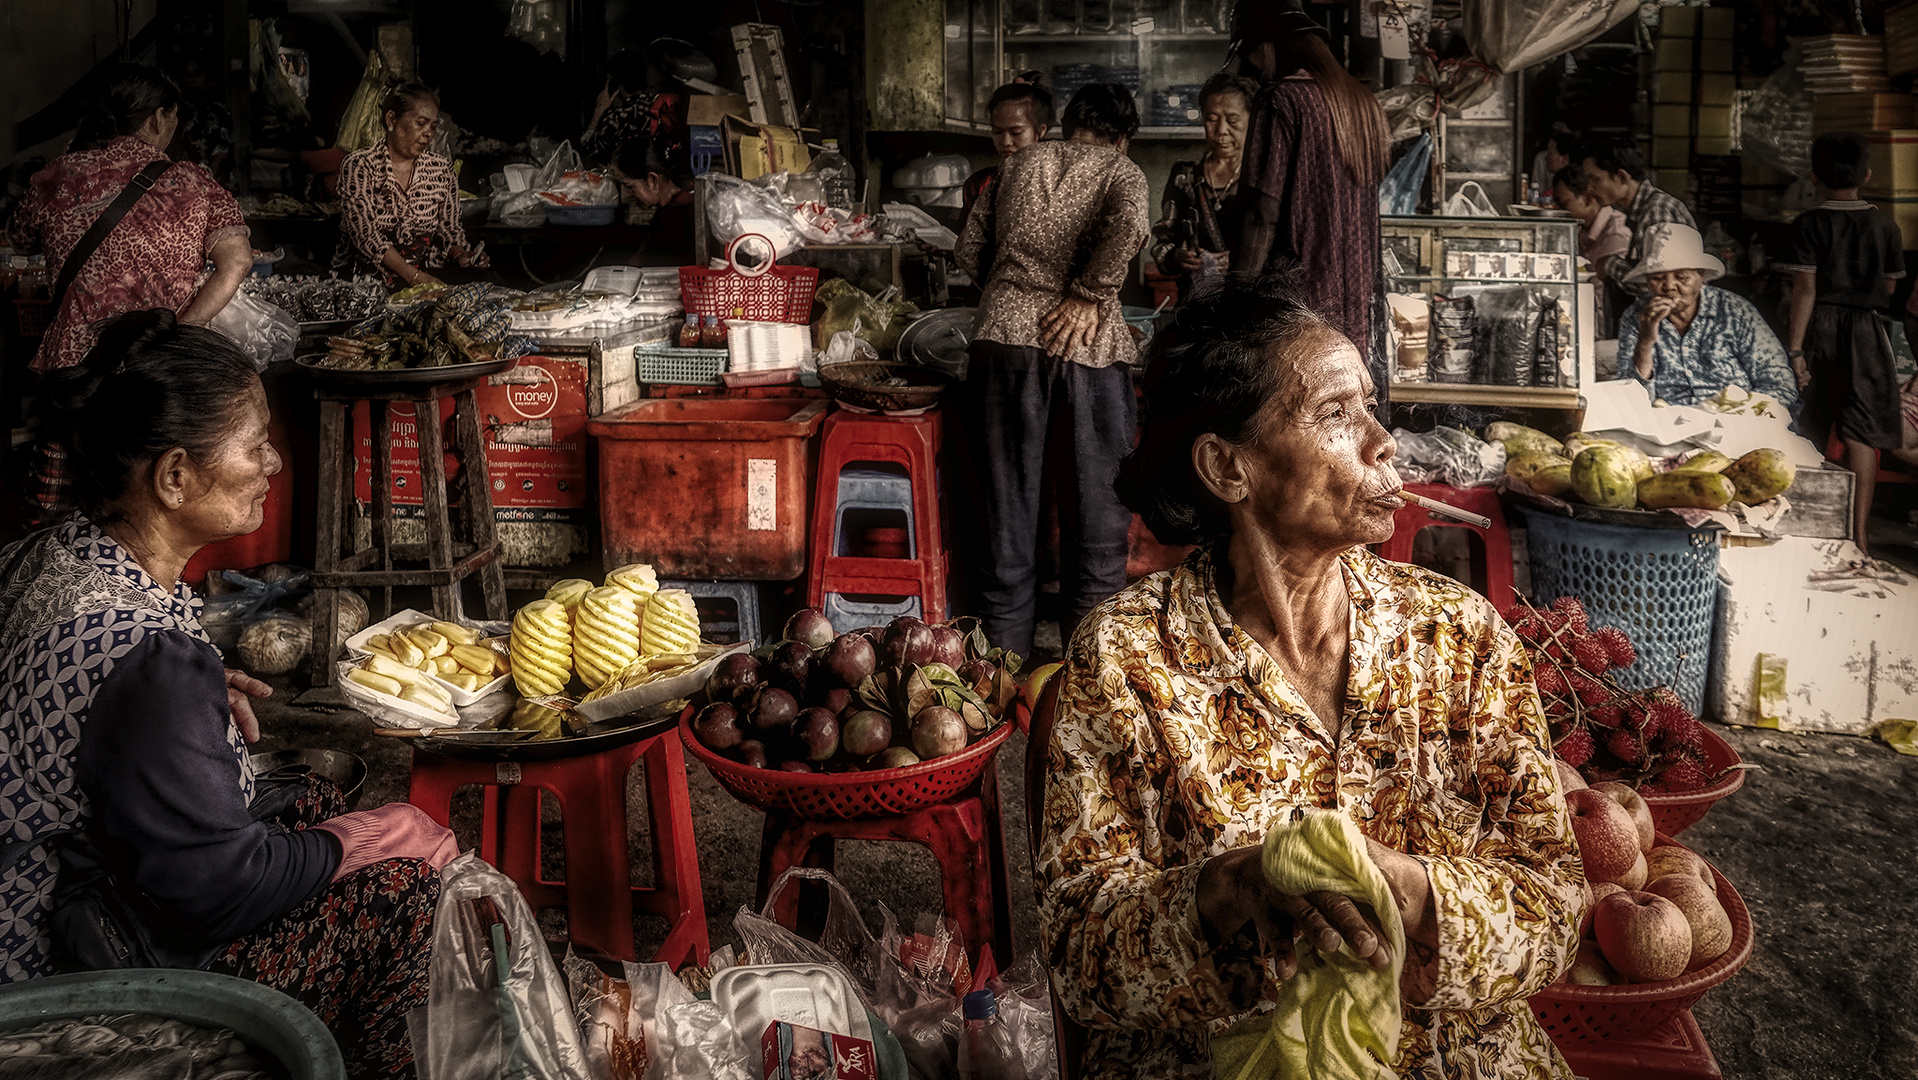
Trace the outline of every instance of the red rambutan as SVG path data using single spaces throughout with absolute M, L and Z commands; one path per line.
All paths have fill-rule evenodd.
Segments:
M 1610 654 L 1604 644 L 1593 637 L 1585 637 L 1577 641 L 1573 646 L 1572 653 L 1574 659 L 1580 667 L 1595 675 L 1604 674 L 1610 666 Z
M 1557 664 L 1547 661 L 1535 665 L 1535 682 L 1542 696 L 1562 696 L 1570 691 L 1564 672 Z
M 1680 714 L 1668 721 L 1662 732 L 1662 737 L 1669 748 L 1702 751 L 1704 734 L 1703 724 L 1688 714 Z
M 1581 672 L 1573 671 L 1567 676 L 1571 690 L 1581 703 L 1589 707 L 1595 707 L 1603 704 L 1611 698 L 1611 692 L 1596 679 Z
M 1679 757 L 1671 762 L 1659 775 L 1656 786 L 1666 791 L 1676 793 L 1696 790 L 1707 786 L 1710 778 L 1702 765 L 1689 757 Z
M 1557 743 L 1555 747 L 1556 756 L 1575 768 L 1579 767 L 1589 762 L 1596 748 L 1591 733 L 1581 728 L 1572 731 Z
M 1631 666 L 1636 661 L 1636 652 L 1628 636 L 1621 630 L 1615 627 L 1606 627 L 1598 630 L 1593 635 L 1594 639 L 1602 643 L 1610 659 L 1612 666 L 1621 668 Z
M 1582 633 L 1587 629 L 1587 613 L 1582 604 L 1576 597 L 1563 596 L 1553 602 L 1551 610 L 1565 620 L 1565 624 L 1573 630 Z
M 1619 728 L 1614 730 L 1607 736 L 1606 743 L 1608 750 L 1621 761 L 1630 764 L 1636 764 L 1643 760 L 1645 755 L 1645 746 L 1636 735 L 1627 729 Z
M 1604 705 L 1592 710 L 1588 715 L 1589 719 L 1595 724 L 1608 729 L 1619 728 L 1625 719 L 1624 709 L 1617 705 Z

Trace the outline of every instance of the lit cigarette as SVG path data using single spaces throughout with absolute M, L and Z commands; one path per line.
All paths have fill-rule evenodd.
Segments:
M 1471 524 L 1484 529 L 1489 529 L 1492 523 L 1488 517 L 1448 505 L 1413 493 L 1402 489 L 1399 494 L 1407 503 L 1417 505 L 1436 515 Z

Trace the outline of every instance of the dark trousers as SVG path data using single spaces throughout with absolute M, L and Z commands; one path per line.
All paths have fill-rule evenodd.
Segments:
M 1040 349 L 975 340 L 962 396 L 966 439 L 979 489 L 984 551 L 973 558 L 979 613 L 989 640 L 1027 657 L 1032 653 L 1039 569 L 1038 554 L 1045 523 L 1042 488 L 1050 462 L 1056 479 L 1061 537 L 1060 582 L 1062 636 L 1065 641 L 1089 610 L 1124 587 L 1130 513 L 1120 502 L 1112 486 L 1121 460 L 1132 448 L 1136 432 L 1136 406 L 1128 367 L 1121 364 L 1099 370 L 1049 357 Z

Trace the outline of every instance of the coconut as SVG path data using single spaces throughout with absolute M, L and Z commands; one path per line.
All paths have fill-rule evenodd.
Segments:
M 240 634 L 237 648 L 242 665 L 249 672 L 260 675 L 282 674 L 293 670 L 305 659 L 311 642 L 311 629 L 307 620 L 288 615 L 275 615 L 246 624 Z

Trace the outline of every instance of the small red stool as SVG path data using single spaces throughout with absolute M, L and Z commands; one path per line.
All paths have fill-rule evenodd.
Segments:
M 635 909 L 669 920 L 670 931 L 653 959 L 679 967 L 688 962 L 707 963 L 709 945 L 683 754 L 677 729 L 669 729 L 660 735 L 600 752 L 546 761 L 481 762 L 415 750 L 409 800 L 443 825 L 449 824 L 451 798 L 462 785 L 486 786 L 479 855 L 515 881 L 533 909 L 566 907 L 569 939 L 623 960 L 638 961 L 632 921 Z M 630 885 L 626 804 L 626 775 L 643 756 L 654 852 L 654 884 L 648 888 Z M 551 881 L 541 876 L 541 791 L 553 792 L 560 804 L 565 846 L 565 881 Z
M 1688 1009 L 1650 1033 L 1595 1042 L 1556 1042 L 1559 1049 L 1577 1076 L 1598 1080 L 1720 1080 L 1722 1073 L 1692 1013 Z
M 826 593 L 918 596 L 925 621 L 943 621 L 947 612 L 947 564 L 939 505 L 937 462 L 942 422 L 936 410 L 913 418 L 856 414 L 837 409 L 824 420 L 814 504 L 808 591 L 809 606 L 823 607 Z M 912 491 L 915 558 L 872 558 L 837 555 L 833 547 L 841 472 L 853 464 L 867 462 L 896 464 L 905 467 Z
M 1012 956 L 1010 888 L 994 763 L 988 766 L 977 783 L 950 801 L 907 814 L 855 821 L 808 821 L 782 811 L 766 812 L 755 905 L 764 908 L 770 888 L 788 868 L 803 865 L 833 871 L 835 840 L 895 841 L 916 843 L 931 849 L 941 868 L 944 914 L 957 922 L 972 953 L 989 944 L 996 956 Z M 775 920 L 789 928 L 797 926 L 800 888 L 784 888 L 773 910 Z
M 1513 584 L 1514 565 L 1510 539 L 1502 507 L 1496 491 L 1490 487 L 1457 488 L 1433 484 L 1406 484 L 1404 490 L 1485 516 L 1492 521 L 1489 529 L 1436 516 L 1420 506 L 1408 504 L 1397 511 L 1394 517 L 1395 531 L 1392 538 L 1377 547 L 1382 558 L 1399 562 L 1410 562 L 1416 534 L 1428 527 L 1455 527 L 1469 530 L 1481 540 L 1484 585 L 1480 590 L 1501 612 L 1515 602 L 1516 594 Z

